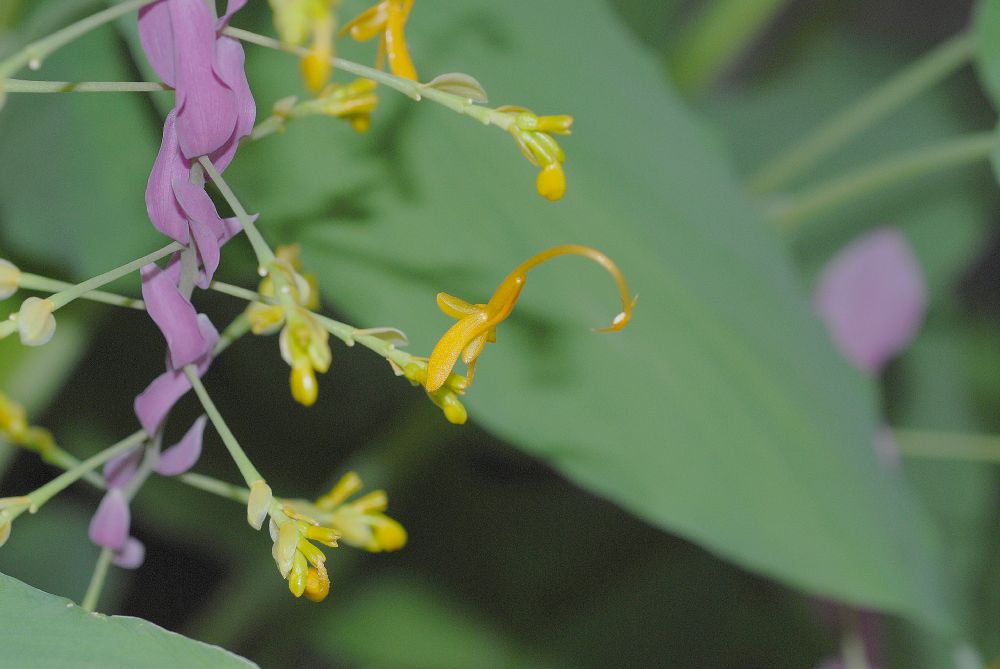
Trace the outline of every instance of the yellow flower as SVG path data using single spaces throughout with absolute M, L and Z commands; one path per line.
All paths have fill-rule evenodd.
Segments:
M 288 580 L 290 590 L 295 597 L 300 597 L 304 594 L 312 601 L 321 602 L 328 595 L 330 587 L 329 577 L 325 565 L 326 555 L 309 540 L 315 541 L 336 549 L 339 536 L 332 528 L 322 526 L 317 520 L 293 508 L 287 501 L 283 507 L 283 516 L 276 522 L 273 517 L 269 526 L 273 542 L 272 554 L 281 575 Z
M 376 67 L 380 69 L 387 54 L 390 71 L 397 76 L 416 81 L 417 74 L 405 41 L 404 28 L 413 5 L 413 0 L 382 0 L 344 25 L 340 34 L 349 33 L 356 41 L 367 41 L 379 35 L 380 39 Z
M 375 93 L 376 83 L 367 79 L 357 79 L 349 84 L 331 84 L 325 87 L 314 100 L 306 101 L 292 106 L 285 117 L 294 118 L 319 114 L 337 117 L 347 120 L 357 132 L 365 132 L 371 125 L 370 115 L 378 106 L 378 98 Z
M 270 334 L 281 328 L 279 346 L 282 357 L 291 368 L 290 382 L 293 398 L 303 406 L 312 406 L 318 398 L 318 386 L 315 372 L 326 373 L 332 361 L 332 353 L 329 346 L 329 334 L 310 312 L 319 306 L 318 288 L 314 277 L 300 275 L 298 271 L 301 267 L 298 257 L 300 249 L 298 245 L 279 247 L 276 251 L 277 259 L 271 272 L 280 272 L 289 295 L 291 304 L 285 303 L 274 304 L 252 303 L 246 311 L 253 334 Z M 261 283 L 258 292 L 263 296 L 273 298 L 276 294 L 273 277 L 269 274 Z
M 503 106 L 496 110 L 508 115 L 512 121 L 508 129 L 524 155 L 532 164 L 541 168 L 536 183 L 536 189 L 541 196 L 551 201 L 556 201 L 562 198 L 566 189 L 566 181 L 562 166 L 566 156 L 551 134 L 570 135 L 574 118 L 568 115 L 538 116 L 525 108 L 513 106 Z
M 597 330 L 607 332 L 622 330 L 630 320 L 636 299 L 630 295 L 626 281 L 618 268 L 606 255 L 594 249 L 579 245 L 560 245 L 539 253 L 518 266 L 506 277 L 486 304 L 472 304 L 445 293 L 438 293 L 437 300 L 439 308 L 457 321 L 442 337 L 433 350 L 427 364 L 424 386 L 429 393 L 438 392 L 453 375 L 452 371 L 460 357 L 468 366 L 466 387 L 472 383 L 476 363 L 485 345 L 496 341 L 496 327 L 510 315 L 519 297 L 531 269 L 555 257 L 570 254 L 583 256 L 599 264 L 612 275 L 619 289 L 622 302 L 622 311 L 614 319 L 611 326 Z
M 329 80 L 332 69 L 332 60 L 334 53 L 334 37 L 336 30 L 336 21 L 334 10 L 335 0 L 269 0 L 274 14 L 274 24 L 283 43 L 298 46 L 304 44 L 311 36 L 312 42 L 307 54 L 301 59 L 301 67 L 304 81 L 308 90 L 315 95 L 323 90 Z
M 314 505 L 323 524 L 335 530 L 347 544 L 373 552 L 394 551 L 403 548 L 407 540 L 407 533 L 401 524 L 384 514 L 388 504 L 386 492 L 381 490 L 372 491 L 350 502 L 346 500 L 363 489 L 363 483 L 357 473 L 352 471 L 345 474 L 329 493 L 318 499 Z

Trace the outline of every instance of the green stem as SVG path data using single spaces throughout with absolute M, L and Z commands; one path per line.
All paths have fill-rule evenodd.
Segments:
M 201 381 L 194 366 L 189 365 L 183 369 L 207 414 L 223 441 L 248 486 L 254 482 L 263 478 L 251 462 L 224 420 Z
M 976 43 L 974 35 L 968 32 L 945 42 L 926 54 L 863 98 L 832 118 L 811 134 L 760 168 L 748 181 L 748 189 L 755 193 L 766 193 L 780 188 L 865 130 L 879 122 L 914 98 L 964 65 L 975 53 Z
M 241 313 L 229 324 L 221 334 L 218 342 L 212 354 L 213 359 L 217 357 L 224 351 L 234 342 L 249 332 L 251 328 L 250 322 L 245 313 Z
M 94 571 L 83 600 L 81 606 L 85 611 L 94 612 L 96 608 L 111 562 L 113 555 L 112 549 L 103 548 L 99 556 Z
M 69 283 L 33 274 L 22 272 L 19 277 L 18 286 L 23 289 L 36 291 L 51 292 L 66 291 L 72 289 L 75 285 Z M 140 310 L 145 310 L 145 305 L 142 300 L 96 290 L 79 295 L 80 299 L 84 299 L 111 305 Z
M 79 479 L 86 473 L 96 469 L 112 458 L 126 451 L 147 439 L 145 431 L 138 431 L 123 440 L 85 460 L 26 496 L 30 501 L 30 505 L 27 509 L 30 513 L 34 513 L 57 494 Z
M 126 1 L 103 10 L 70 25 L 47 36 L 31 43 L 7 59 L 0 63 L 0 79 L 5 79 L 26 65 L 37 70 L 45 58 L 58 49 L 95 29 L 145 5 L 149 4 L 155 0 L 126 0 Z
M 178 477 L 179 480 L 190 486 L 245 505 L 249 500 L 250 491 L 246 488 L 196 473 L 187 473 Z
M 384 339 L 373 335 L 367 334 L 355 327 L 314 312 L 309 313 L 329 332 L 349 346 L 358 343 L 401 366 L 410 362 L 414 356 L 396 348 L 392 343 Z M 220 293 L 252 302 L 271 304 L 279 303 L 276 298 L 264 296 L 254 291 L 222 282 L 215 281 L 211 283 L 210 288 Z
M 700 93 L 710 86 L 746 49 L 760 34 L 777 13 L 787 4 L 790 0 L 717 0 L 695 19 L 694 25 L 684 32 L 670 67 L 675 83 L 684 90 L 694 93 Z
M 174 89 L 164 84 L 155 82 L 108 82 L 96 81 L 78 82 L 56 81 L 42 81 L 7 79 L 0 82 L 0 87 L 7 93 L 58 93 L 81 92 L 148 92 L 169 91 Z
M 993 132 L 985 132 L 961 137 L 930 146 L 917 149 L 847 174 L 815 187 L 799 195 L 775 202 L 767 212 L 770 222 L 786 230 L 794 230 L 807 220 L 831 209 L 849 203 L 869 194 L 912 179 L 946 169 L 987 159 L 993 151 L 997 140 Z
M 97 276 L 80 283 L 54 294 L 49 298 L 55 305 L 55 310 L 80 297 L 108 283 L 112 282 L 164 257 L 184 248 L 180 243 L 173 242 L 164 248 Z
M 990 435 L 954 433 L 920 430 L 896 429 L 894 432 L 901 454 L 907 457 L 992 463 L 1000 464 L 1000 436 Z
M 426 98 L 459 113 L 470 116 L 484 124 L 492 124 L 506 131 L 515 122 L 512 116 L 487 107 L 474 104 L 467 98 L 430 87 L 423 84 L 337 57 L 332 57 L 330 61 L 334 67 L 360 77 L 370 79 L 400 92 L 417 101 Z M 304 47 L 285 44 L 275 39 L 237 28 L 227 27 L 222 32 L 234 38 L 268 48 L 299 56 L 305 56 L 310 52 Z
M 261 268 L 267 268 L 275 259 L 275 255 L 263 238 L 253 221 L 232 190 L 212 163 L 206 156 L 199 157 L 199 162 L 216 186 L 239 220 L 247 237 L 250 242 Z

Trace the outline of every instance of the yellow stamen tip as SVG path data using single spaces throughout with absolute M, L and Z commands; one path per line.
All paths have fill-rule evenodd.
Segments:
M 566 182 L 565 175 L 560 164 L 556 161 L 545 166 L 539 174 L 536 181 L 536 187 L 539 194 L 546 199 L 550 201 L 558 201 L 564 196 L 566 189 Z

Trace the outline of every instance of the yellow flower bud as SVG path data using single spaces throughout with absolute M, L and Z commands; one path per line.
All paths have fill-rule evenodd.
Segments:
M 6 518 L 4 513 L 4 516 L 0 517 L 0 548 L 8 541 L 11 531 L 11 522 Z
M 289 573 L 292 568 L 294 559 L 297 552 L 297 546 L 299 538 L 299 530 L 295 522 L 289 521 L 284 523 L 279 527 L 278 536 L 278 540 L 274 543 L 275 548 L 274 555 L 277 566 L 283 578 L 287 578 Z
M 372 527 L 375 540 L 382 551 L 395 551 L 404 547 L 407 541 L 407 533 L 401 524 L 394 520 L 385 516 L 380 515 L 376 517 Z
M 345 474 L 331 490 L 328 494 L 317 500 L 316 507 L 322 510 L 331 510 L 343 503 L 348 498 L 363 488 L 363 483 L 359 475 L 354 471 L 350 471 Z
M 307 572 L 305 588 L 305 596 L 310 600 L 314 602 L 321 602 L 328 596 L 330 589 L 330 581 L 328 573 L 324 565 L 320 564 L 317 568 L 310 567 Z
M 337 541 L 341 536 L 332 528 L 320 526 L 310 526 L 305 533 L 306 538 L 319 542 L 330 547 L 338 547 Z
M 281 307 L 276 305 L 270 305 L 259 303 L 252 303 L 247 307 L 246 314 L 251 326 L 251 330 L 253 334 L 258 335 L 271 334 L 278 330 L 284 322 L 284 313 Z
M 55 309 L 55 305 L 51 300 L 34 297 L 30 297 L 23 302 L 18 313 L 18 328 L 21 341 L 24 345 L 33 346 L 40 346 L 49 342 L 54 334 L 56 326 L 56 322 L 53 313 Z
M 13 264 L 6 260 L 0 260 L 0 301 L 11 296 L 17 291 L 21 274 L 20 270 Z
M 560 164 L 556 161 L 545 166 L 538 175 L 536 182 L 536 189 L 540 195 L 550 201 L 558 201 L 564 196 L 566 189 L 566 184 L 565 175 Z
M 4 433 L 10 440 L 16 443 L 23 442 L 29 429 L 26 412 L 24 408 L 1 393 L 0 394 L 0 432 Z
M 314 405 L 318 397 L 318 383 L 312 365 L 307 361 L 296 363 L 291 372 L 290 383 L 292 395 L 296 402 L 306 407 L 310 407 Z
M 273 497 L 271 489 L 264 480 L 259 479 L 251 484 L 247 510 L 247 516 L 248 522 L 256 531 L 262 528 L 264 519 L 267 517 Z
M 306 588 L 306 581 L 309 567 L 306 559 L 301 552 L 296 551 L 293 558 L 293 563 L 290 571 L 288 575 L 289 588 L 293 595 L 298 598 L 302 596 Z
M 297 546 L 300 553 L 305 556 L 308 562 L 314 565 L 325 563 L 325 556 L 318 548 L 304 538 L 300 537 Z
M 328 44 L 316 43 L 301 60 L 301 69 L 305 86 L 311 93 L 316 94 L 323 90 L 330 76 L 332 69 L 331 59 L 332 55 L 332 50 Z
M 537 118 L 535 129 L 540 132 L 549 133 L 554 133 L 563 135 L 570 134 L 574 118 L 569 115 L 555 115 L 553 116 L 542 116 Z

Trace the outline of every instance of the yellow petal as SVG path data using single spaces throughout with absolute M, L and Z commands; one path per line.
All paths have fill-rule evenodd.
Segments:
M 417 75 L 414 65 L 408 51 L 404 34 L 404 26 L 414 0 L 388 0 L 388 11 L 385 35 L 385 43 L 390 71 L 397 76 L 416 81 Z
M 486 311 L 480 311 L 472 315 L 464 317 L 447 330 L 433 350 L 428 362 L 425 386 L 428 392 L 434 392 L 444 384 L 458 360 L 463 350 L 486 328 L 490 327 L 488 323 L 489 319 Z
M 480 305 L 473 305 L 461 299 L 443 292 L 439 292 L 436 297 L 437 303 L 441 311 L 452 318 L 459 319 L 473 314 L 483 307 Z

